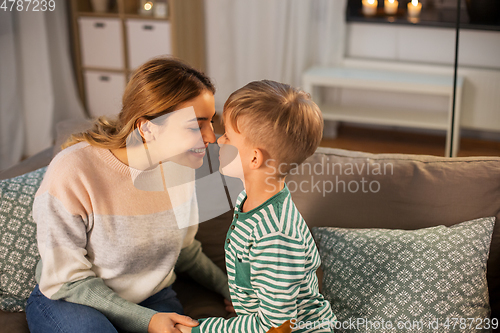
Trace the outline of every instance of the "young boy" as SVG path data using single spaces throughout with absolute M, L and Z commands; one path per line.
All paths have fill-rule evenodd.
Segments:
M 294 332 L 330 332 L 335 319 L 329 304 L 319 292 L 316 271 L 320 264 L 317 248 L 305 222 L 292 201 L 290 193 L 284 181 L 291 168 L 301 163 L 315 151 L 322 137 L 323 122 L 320 110 L 307 94 L 284 84 L 266 80 L 251 83 L 233 93 L 224 105 L 223 118 L 225 125 L 225 134 L 219 139 L 222 174 L 242 178 L 246 189 L 238 196 L 232 223 L 227 234 L 225 246 L 227 270 L 232 303 L 238 316 L 227 320 L 220 318 L 200 319 L 200 325 L 191 329 L 181 325 L 175 326 L 183 332 L 221 333 L 226 332 L 242 333 L 265 332 L 290 320 Z M 233 147 L 237 149 L 242 168 L 235 167 L 235 163 L 225 164 Z

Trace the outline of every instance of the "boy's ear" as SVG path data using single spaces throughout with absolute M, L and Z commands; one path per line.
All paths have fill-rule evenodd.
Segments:
M 250 163 L 250 168 L 255 170 L 256 169 L 257 169 L 264 165 L 265 161 L 266 161 L 265 157 L 265 153 L 260 149 L 259 148 L 255 148 L 253 151 L 252 159 Z

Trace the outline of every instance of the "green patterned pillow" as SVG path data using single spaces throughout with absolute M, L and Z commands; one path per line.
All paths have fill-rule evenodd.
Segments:
M 35 171 L 10 179 L 0 181 L 0 310 L 9 311 L 24 311 L 27 300 L 36 283 L 34 277 L 35 267 L 40 258 L 36 241 L 36 225 L 32 217 L 32 207 L 35 193 L 40 185 L 46 170 L 46 166 Z
M 489 331 L 494 323 L 490 322 L 490 312 L 486 273 L 486 267 L 495 218 L 491 217 L 465 222 L 450 227 L 440 226 L 416 230 L 354 229 L 327 227 L 312 228 L 319 248 L 324 273 L 323 284 L 323 295 L 329 300 L 338 319 L 336 332 L 464 332 Z

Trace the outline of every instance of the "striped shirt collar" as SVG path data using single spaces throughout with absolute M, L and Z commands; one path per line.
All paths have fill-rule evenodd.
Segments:
M 242 217 L 246 217 L 250 216 L 264 208 L 277 202 L 283 202 L 290 194 L 288 187 L 285 182 L 283 189 L 257 207 L 247 212 L 241 212 L 241 208 L 247 197 L 245 189 L 241 192 L 237 199 L 234 211 L 238 213 Z

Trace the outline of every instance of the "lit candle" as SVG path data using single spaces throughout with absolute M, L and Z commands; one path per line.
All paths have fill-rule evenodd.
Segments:
M 396 0 L 385 0 L 384 9 L 386 14 L 391 15 L 393 15 L 397 13 L 399 2 Z
M 362 0 L 363 7 L 362 10 L 364 15 L 368 16 L 372 16 L 376 15 L 377 10 L 378 2 L 377 0 Z
M 422 4 L 417 1 L 419 0 L 413 0 L 409 3 L 408 4 L 408 15 L 411 17 L 415 18 L 419 16 L 422 6 Z
M 153 1 L 149 0 L 150 1 L 145 0 L 141 0 L 140 8 L 139 9 L 139 13 L 142 15 L 152 15 L 153 13 Z

